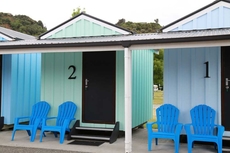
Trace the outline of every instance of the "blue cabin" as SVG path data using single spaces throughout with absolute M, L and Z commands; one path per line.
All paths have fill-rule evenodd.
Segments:
M 230 122 L 228 118 L 230 115 L 228 108 L 230 108 L 230 92 L 229 88 L 230 78 L 230 63 L 228 58 L 230 57 L 230 46 L 200 47 L 197 44 L 197 47 L 189 48 L 183 48 L 165 49 L 164 54 L 164 103 L 171 103 L 178 107 L 181 111 L 179 121 L 183 123 L 189 123 L 190 122 L 189 110 L 193 107 L 199 104 L 206 104 L 217 110 L 217 117 L 215 122 L 224 126 L 226 131 L 225 131 L 224 135 L 229 136 Z M 188 15 L 164 27 L 162 32 L 175 32 L 179 31 L 190 32 L 198 30 L 207 30 L 215 29 L 219 30 L 227 28 L 230 28 L 230 0 L 217 0 L 212 3 Z
M 16 54 L 12 53 L 6 54 L 2 54 L 0 57 L 0 61 L 1 65 L 0 69 L 0 81 L 1 79 L 0 88 L 1 92 L 0 97 L 1 97 L 0 108 L 0 113 L 2 117 L 1 119 L 2 123 L 4 118 L 4 124 L 7 125 L 13 124 L 15 117 L 22 116 L 28 116 L 31 112 L 31 108 L 33 104 L 40 100 L 40 85 L 41 57 L 41 53 Z M 30 40 L 35 40 L 36 38 L 32 36 L 2 27 L 0 27 L 0 43 L 7 41 Z

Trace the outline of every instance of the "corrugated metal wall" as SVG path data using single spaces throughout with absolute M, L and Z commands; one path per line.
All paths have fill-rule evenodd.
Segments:
M 221 78 L 220 77 L 221 70 L 220 67 L 220 47 L 212 47 L 210 48 L 198 48 L 176 49 L 168 49 L 164 51 L 164 103 L 170 103 L 176 105 L 180 110 L 180 114 L 179 121 L 183 123 L 191 123 L 189 110 L 196 105 L 201 104 L 206 104 L 212 107 L 216 110 L 220 110 L 221 98 L 220 83 Z M 206 75 L 206 64 L 203 64 L 208 61 L 209 63 L 209 74 L 210 78 L 204 78 Z M 217 115 L 217 119 L 220 114 L 218 111 Z
M 41 64 L 41 54 L 15 54 L 13 55 L 3 55 L 2 82 L 2 114 L 5 118 L 4 120 L 5 124 L 13 124 L 15 117 L 23 116 L 27 116 L 31 113 L 32 105 L 40 100 L 40 86 Z
M 211 11 L 188 22 L 184 24 L 179 26 L 173 30 L 171 31 L 185 30 L 189 30 L 204 29 L 217 28 L 221 28 L 230 27 L 230 8 L 224 7 L 225 6 L 221 6 Z

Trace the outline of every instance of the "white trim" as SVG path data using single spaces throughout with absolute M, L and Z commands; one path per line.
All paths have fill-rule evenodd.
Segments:
M 204 47 L 208 47 L 225 46 L 230 46 L 230 40 L 217 40 L 215 41 L 205 41 L 189 42 L 184 42 L 168 43 L 151 44 L 145 45 L 133 45 L 129 48 L 132 50 L 150 49 L 165 49 L 182 48 L 193 48 Z
M 125 65 L 124 66 L 124 71 L 125 81 L 124 79 L 125 87 L 125 123 L 125 153 L 131 153 L 132 151 L 132 96 L 131 98 L 132 92 L 132 71 L 132 53 L 130 49 L 129 48 L 125 48 L 124 51 L 124 60 Z
M 107 28 L 122 34 L 130 34 L 130 33 L 126 31 L 110 25 L 105 23 L 89 17 L 83 14 L 81 16 L 77 17 L 74 19 L 61 26 L 50 32 L 42 36 L 41 39 L 43 39 L 47 38 L 52 35 L 73 24 L 80 20 L 84 19 L 89 21 L 100 25 Z
M 0 37 L 1 37 L 9 41 L 14 40 L 12 38 L 8 37 L 5 35 L 0 33 Z
M 221 1 L 217 3 L 197 13 L 184 19 L 184 20 L 178 22 L 164 29 L 163 32 L 167 32 L 172 30 L 180 26 L 193 20 L 209 12 L 210 12 L 215 9 L 222 6 L 230 8 L 230 3 L 225 2 Z
M 33 48 L 11 49 L 0 49 L 0 54 L 12 54 L 29 53 L 51 53 L 68 52 L 86 52 L 103 51 L 123 51 L 124 49 L 124 47 L 120 46 L 101 46 L 99 47 L 66 47 L 48 48 Z

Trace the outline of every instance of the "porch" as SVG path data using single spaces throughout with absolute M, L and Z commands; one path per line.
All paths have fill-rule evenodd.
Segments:
M 59 138 L 55 138 L 52 134 L 47 134 L 47 137 L 43 139 L 43 142 L 39 142 L 39 137 L 40 131 L 37 132 L 37 136 L 34 142 L 30 142 L 29 136 L 27 135 L 26 131 L 17 131 L 14 141 L 11 141 L 11 137 L 12 131 L 10 130 L 5 130 L 0 132 L 0 147 L 3 152 L 3 149 L 5 153 L 14 152 L 13 150 L 16 150 L 14 147 L 24 147 L 21 149 L 17 149 L 18 153 L 21 153 L 20 150 L 23 152 L 44 153 L 48 152 L 53 153 L 60 153 L 58 152 L 67 153 L 71 153 L 71 151 L 85 153 L 120 153 L 125 152 L 124 143 L 125 137 L 118 138 L 116 142 L 110 144 L 106 142 L 99 146 L 74 145 L 68 144 L 73 140 L 69 141 L 65 140 L 63 144 L 59 144 Z M 158 153 L 174 153 L 174 146 L 173 141 L 169 140 L 159 140 L 159 145 L 157 146 L 153 145 L 152 151 L 150 152 L 147 149 L 147 133 L 146 129 L 138 129 L 133 131 L 132 143 L 132 147 L 133 153 L 151 153 L 151 152 Z M 193 149 L 193 153 L 209 153 L 216 152 L 213 146 L 195 144 Z M 187 143 L 180 143 L 180 153 L 187 153 Z M 44 149 L 50 149 L 50 151 L 42 150 Z M 33 150 L 28 149 L 33 147 Z M 58 149 L 59 151 L 54 151 Z

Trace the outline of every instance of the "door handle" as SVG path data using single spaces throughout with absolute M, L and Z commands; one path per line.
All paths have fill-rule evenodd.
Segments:
M 89 81 L 86 77 L 85 82 L 85 90 L 89 89 L 88 88 L 88 85 Z
M 228 91 L 229 87 L 229 83 L 228 83 L 230 80 L 227 78 L 226 77 L 225 83 L 226 87 L 226 91 Z

